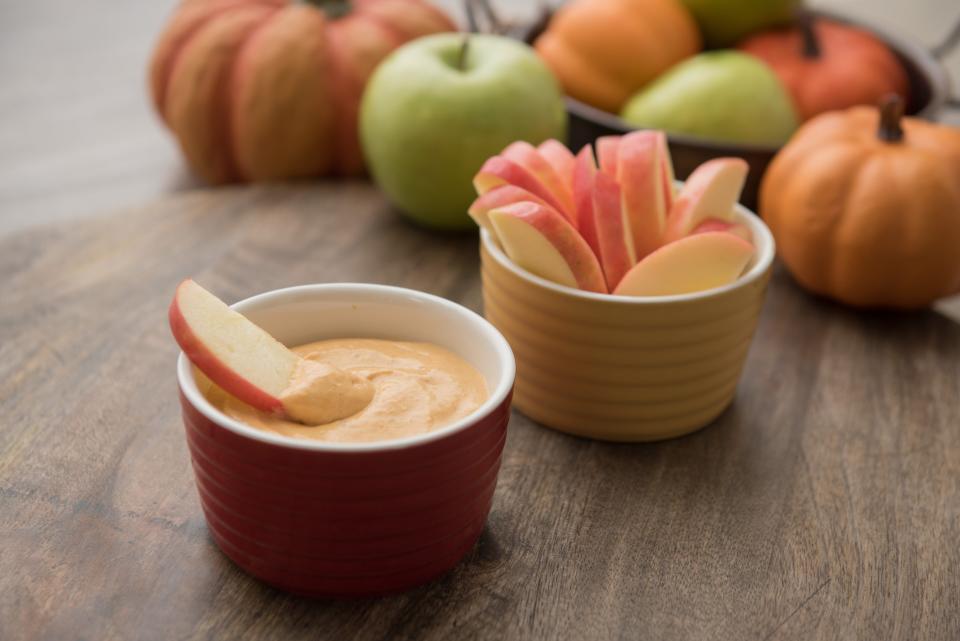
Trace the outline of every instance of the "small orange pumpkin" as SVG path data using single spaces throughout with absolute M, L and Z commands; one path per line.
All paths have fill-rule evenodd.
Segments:
M 908 99 L 908 80 L 904 69 L 896 57 L 884 43 L 866 31 L 827 20 L 803 16 L 796 26 L 771 30 L 749 37 L 737 47 L 741 50 L 759 58 L 770 66 L 788 89 L 803 121 L 826 111 L 844 109 L 857 105 L 875 105 L 885 96 L 894 93 Z
M 912 118 L 902 118 L 903 101 L 891 96 L 881 108 L 861 107 L 824 114 L 803 125 L 770 164 L 760 188 L 760 211 L 775 237 L 780 257 L 798 282 L 807 289 L 851 305 L 869 307 L 920 308 L 943 296 L 960 291 L 960 130 Z
M 618 113 L 625 102 L 638 90 L 655 77 L 676 63 L 697 53 L 701 47 L 700 33 L 690 12 L 677 0 L 575 0 L 562 6 L 551 19 L 545 32 L 538 37 L 534 46 L 561 82 L 567 94 L 581 101 L 612 113 Z
M 333 173 L 347 175 L 363 172 L 363 159 L 357 132 L 357 113 L 360 98 L 370 72 L 388 53 L 407 41 L 426 34 L 456 29 L 444 14 L 421 0 L 316 0 L 315 4 L 290 0 L 183 0 L 157 43 L 150 66 L 150 86 L 155 107 L 178 140 L 189 163 L 198 174 L 211 183 L 303 177 Z

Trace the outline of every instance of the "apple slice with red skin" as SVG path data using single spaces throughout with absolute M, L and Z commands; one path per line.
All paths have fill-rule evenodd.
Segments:
M 519 202 L 528 201 L 549 206 L 545 201 L 528 191 L 514 185 L 504 184 L 489 191 L 475 199 L 468 210 L 468 214 L 480 226 L 486 229 L 496 237 L 496 233 L 489 219 L 488 213 L 495 208 Z
M 686 236 L 701 223 L 710 218 L 726 221 L 733 221 L 734 207 L 740 197 L 748 171 L 748 165 L 745 160 L 738 158 L 716 158 L 699 165 L 688 178 L 676 199 L 669 213 L 664 241 L 668 243 Z
M 596 139 L 596 153 L 600 170 L 616 179 L 619 161 L 619 148 L 621 140 L 621 136 L 603 136 Z
M 636 256 L 628 221 L 623 211 L 621 189 L 616 180 L 605 172 L 599 171 L 594 175 L 593 200 L 593 212 L 600 260 L 608 289 L 612 291 L 636 262 Z
M 708 219 L 697 226 L 691 233 L 691 235 L 701 233 L 716 231 L 720 231 L 730 233 L 739 237 L 751 243 L 753 242 L 753 238 L 752 233 L 747 225 L 733 222 L 715 219 Z
M 478 195 L 484 195 L 495 188 L 506 184 L 510 184 L 525 190 L 535 195 L 558 211 L 562 211 L 563 207 L 561 202 L 551 190 L 528 170 L 514 161 L 500 155 L 489 158 L 473 178 L 473 183 Z
M 575 158 L 572 180 L 575 207 L 577 218 L 577 228 L 599 260 L 601 255 L 598 241 L 593 202 L 594 181 L 597 170 L 593 150 L 590 144 L 585 144 Z
M 169 323 L 174 337 L 189 360 L 214 383 L 240 400 L 261 411 L 284 414 L 281 398 L 301 358 L 295 354 L 259 327 L 234 310 L 189 278 L 179 285 L 169 309 Z
M 562 143 L 554 139 L 548 139 L 539 145 L 537 148 L 540 153 L 553 168 L 562 181 L 568 185 L 572 185 L 575 158 L 571 151 Z
M 489 218 L 508 257 L 520 267 L 534 274 L 558 284 L 593 292 L 606 293 L 603 275 L 599 262 L 583 238 L 563 216 L 552 208 L 530 202 L 520 202 L 489 211 Z
M 671 210 L 676 195 L 675 178 L 675 174 L 667 136 L 663 131 L 655 130 L 658 146 L 660 152 L 664 202 L 667 213 Z
M 545 186 L 555 197 L 560 206 L 558 209 L 570 222 L 575 224 L 575 217 L 571 185 L 569 181 L 564 181 L 561 176 L 540 152 L 537 148 L 525 141 L 520 140 L 510 144 L 501 152 L 501 156 L 516 163 L 527 170 Z
M 657 296 L 683 294 L 712 289 L 734 282 L 743 272 L 754 254 L 754 245 L 732 234 L 714 231 L 701 233 L 685 237 L 664 246 L 649 255 L 634 266 L 623 278 L 613 293 L 617 295 L 640 296 Z
M 259 410 L 287 417 L 308 425 L 322 424 L 352 415 L 366 406 L 373 397 L 374 390 L 370 382 L 349 372 L 298 356 L 265 331 L 189 278 L 179 285 L 169 309 L 169 323 L 175 339 L 189 360 L 211 381 L 229 394 Z
M 657 130 L 645 130 L 656 136 L 662 159 L 661 164 L 664 202 L 667 210 L 669 212 L 676 194 L 675 175 L 667 137 L 664 132 Z M 597 139 L 597 154 L 600 160 L 599 164 L 602 171 L 615 176 L 622 181 L 622 177 L 618 175 L 619 157 L 620 153 L 619 147 L 623 137 L 619 136 L 605 136 Z
M 651 130 L 643 130 L 630 133 L 622 137 L 619 146 L 617 177 L 621 188 L 624 212 L 629 223 L 637 259 L 641 259 L 661 246 L 667 215 L 663 185 L 664 170 L 662 156 L 662 144 L 658 137 L 662 137 L 662 133 Z

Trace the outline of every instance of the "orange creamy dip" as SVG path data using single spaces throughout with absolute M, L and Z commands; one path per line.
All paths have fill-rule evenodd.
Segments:
M 339 399 L 328 415 L 346 417 L 316 425 L 305 425 L 254 409 L 213 385 L 206 392 L 207 399 L 227 416 L 258 429 L 291 437 L 342 442 L 365 442 L 395 439 L 433 431 L 469 415 L 487 399 L 488 395 L 485 379 L 474 367 L 452 352 L 431 344 L 373 339 L 333 339 L 306 344 L 292 349 L 299 355 L 322 366 L 319 370 L 310 366 L 297 371 L 284 395 L 286 405 L 295 395 L 300 403 L 310 403 L 312 398 Z

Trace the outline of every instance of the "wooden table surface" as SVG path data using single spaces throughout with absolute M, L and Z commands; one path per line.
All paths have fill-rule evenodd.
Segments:
M 149 206 L 79 223 L 20 232 L 0 241 L 0 268 L 4 277 L 0 354 L 0 639 L 129 639 L 133 638 L 370 639 L 959 639 L 960 633 L 960 326 L 934 311 L 912 314 L 860 314 L 805 296 L 779 271 L 774 280 L 735 403 L 714 425 L 692 436 L 658 444 L 628 445 L 591 442 L 556 433 L 514 414 L 491 518 L 477 548 L 447 577 L 407 594 L 373 601 L 317 602 L 286 596 L 245 575 L 219 552 L 208 535 L 196 496 L 176 398 L 174 364 L 177 350 L 167 328 L 165 309 L 178 281 L 189 274 L 229 300 L 296 283 L 354 280 L 402 285 L 435 293 L 480 308 L 477 238 L 425 232 L 401 221 L 370 185 L 241 188 L 174 196 Z
M 377 601 L 314 602 L 283 595 L 241 573 L 212 545 L 199 509 L 177 405 L 174 375 L 175 346 L 166 327 L 165 309 L 176 282 L 189 274 L 228 299 L 303 282 L 360 281 L 392 283 L 436 293 L 480 309 L 476 237 L 432 234 L 401 222 L 372 187 L 363 182 L 204 190 L 184 171 L 175 149 L 146 106 L 143 71 L 149 46 L 172 2 L 55 1 L 0 4 L 0 459 L 0 639 L 551 639 L 959 639 L 960 630 L 960 368 L 960 301 L 918 314 L 860 314 L 805 296 L 778 270 L 734 406 L 711 427 L 690 437 L 659 444 L 629 446 L 588 442 L 555 433 L 514 415 L 490 523 L 475 550 L 447 577 L 410 593 Z M 822 0 L 815 3 L 862 14 L 928 44 L 936 43 L 955 16 L 955 0 Z M 960 54 L 948 61 L 956 75 Z

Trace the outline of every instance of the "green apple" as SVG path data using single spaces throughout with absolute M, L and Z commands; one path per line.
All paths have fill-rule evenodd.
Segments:
M 800 0 L 682 0 L 694 16 L 704 37 L 706 45 L 712 48 L 729 47 L 752 32 L 772 26 L 789 22 L 800 4 Z
M 640 127 L 662 129 L 671 133 L 679 133 L 728 142 L 778 146 L 785 143 L 799 124 L 789 94 L 772 70 L 756 58 L 736 51 L 722 50 L 702 53 L 673 67 L 632 97 L 625 106 L 621 115 L 627 122 Z
M 530 47 L 515 40 L 496 36 L 447 33 L 420 38 L 396 50 L 376 69 L 367 86 L 361 103 L 360 122 L 361 141 L 371 174 L 393 204 L 411 218 L 427 226 L 447 229 L 470 228 L 475 225 L 466 212 L 476 195 L 471 181 L 486 159 L 499 153 L 510 143 L 521 139 L 536 145 L 550 138 L 566 139 L 566 117 L 561 88 L 550 71 Z

